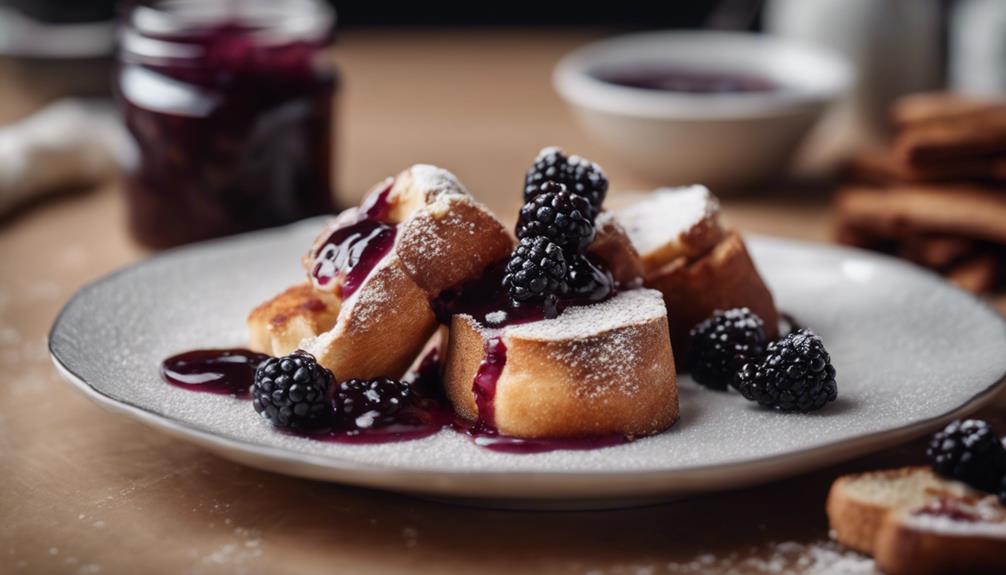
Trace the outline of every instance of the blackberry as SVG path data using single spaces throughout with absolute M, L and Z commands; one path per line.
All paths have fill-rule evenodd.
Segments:
M 837 398 L 837 387 L 835 379 L 835 370 L 820 338 L 810 330 L 802 329 L 787 335 L 781 339 L 768 344 L 765 355 L 759 360 L 750 361 L 743 366 L 734 379 L 733 384 L 744 397 L 767 407 L 786 412 L 794 411 L 807 412 L 819 409 Z
M 334 378 L 332 372 L 318 364 L 314 356 L 299 350 L 287 356 L 268 359 L 258 367 L 251 390 L 254 410 L 275 426 L 287 429 L 309 429 L 326 424 L 329 414 L 328 394 Z
M 525 176 L 524 202 L 528 202 L 543 192 L 542 188 L 545 183 L 550 181 L 564 184 L 571 193 L 586 198 L 592 207 L 592 219 L 600 210 L 608 189 L 608 180 L 599 166 L 578 156 L 565 156 L 559 148 L 550 147 L 542 150 Z
M 414 395 L 410 385 L 403 381 L 384 377 L 367 380 L 359 379 L 351 379 L 343 382 L 337 386 L 333 397 L 334 415 L 334 425 L 341 430 L 351 431 L 378 428 L 401 422 L 414 402 Z
M 592 208 L 588 201 L 582 197 L 570 193 L 564 184 L 549 181 L 541 185 L 540 193 L 525 203 L 520 211 L 516 232 L 518 238 L 537 236 L 546 237 L 569 253 L 582 252 L 594 239 L 596 234 L 593 222 Z
M 614 288 L 614 280 L 608 271 L 596 265 L 583 255 L 576 255 L 569 260 L 567 280 L 569 287 L 569 296 L 573 299 L 590 302 L 605 300 L 611 293 Z
M 523 237 L 507 262 L 502 283 L 514 306 L 537 302 L 543 305 L 545 317 L 554 319 L 558 314 L 557 305 L 559 297 L 564 295 L 568 292 L 566 259 L 561 248 L 546 237 Z
M 1000 439 L 987 421 L 973 420 L 954 421 L 932 436 L 927 452 L 927 456 L 933 469 L 940 475 L 962 481 L 976 488 L 989 492 L 997 493 L 1003 488 L 1004 476 L 1006 476 L 1006 451 Z
M 712 316 L 700 323 L 691 330 L 689 335 L 693 377 L 696 382 L 713 389 L 725 390 L 738 371 L 745 363 L 759 359 L 765 350 L 766 340 L 763 321 L 746 307 L 732 309 L 725 311 L 717 310 Z

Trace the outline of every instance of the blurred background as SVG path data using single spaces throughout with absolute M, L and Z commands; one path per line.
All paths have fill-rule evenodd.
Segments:
M 1006 179 L 1001 98 L 1006 89 L 1006 3 L 996 0 L 683 0 L 672 2 L 579 3 L 576 7 L 525 2 L 494 6 L 312 0 L 93 0 L 0 0 L 0 210 L 9 222 L 24 213 L 51 207 L 45 197 L 114 188 L 102 218 L 128 231 L 130 247 L 156 249 L 329 213 L 355 203 L 373 182 L 414 162 L 437 163 L 457 172 L 475 193 L 505 217 L 516 208 L 521 174 L 540 147 L 556 144 L 595 160 L 607 168 L 616 192 L 640 191 L 663 185 L 702 183 L 752 209 L 790 209 L 829 197 L 840 188 L 898 189 L 924 187 L 926 193 L 965 186 L 973 209 L 997 207 L 997 187 Z M 903 255 L 949 274 L 953 265 L 980 255 L 991 265 L 972 289 L 984 291 L 999 285 L 1003 234 L 972 233 L 967 221 L 941 222 L 886 205 L 889 195 L 844 194 L 814 221 L 829 232 L 810 235 Z M 921 125 L 959 131 L 934 152 Z
M 146 572 L 305 572 L 415 572 L 423 565 L 479 572 L 650 573 L 649 565 L 681 563 L 684 573 L 697 548 L 717 550 L 723 572 L 765 572 L 737 564 L 778 565 L 774 542 L 828 540 L 821 504 L 836 470 L 681 505 L 595 514 L 532 514 L 484 512 L 281 477 L 232 464 L 121 418 L 104 417 L 85 398 L 68 390 L 50 363 L 46 336 L 59 310 L 81 286 L 166 248 L 331 213 L 357 203 L 373 184 L 417 162 L 435 163 L 454 173 L 507 223 L 516 219 L 525 172 L 542 146 L 555 145 L 600 163 L 611 181 L 608 204 L 630 203 L 656 187 L 705 183 L 721 198 L 726 218 L 745 232 L 852 245 L 909 259 L 1006 308 L 1006 0 L 700 0 L 543 3 L 327 2 L 323 0 L 0 0 L 0 416 L 9 479 L 0 491 L 0 540 L 8 544 L 2 572 L 133 572 L 141 552 Z M 808 572 L 827 572 L 818 562 L 851 560 L 839 551 L 789 543 L 786 552 Z M 920 460 L 924 447 L 918 443 L 851 464 L 866 469 Z

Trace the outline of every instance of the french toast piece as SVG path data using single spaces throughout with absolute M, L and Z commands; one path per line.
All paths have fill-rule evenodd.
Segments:
M 252 350 L 276 356 L 286 355 L 296 349 L 300 342 L 306 338 L 314 337 L 330 329 L 335 325 L 341 305 L 340 299 L 331 293 L 316 290 L 308 281 L 289 288 L 253 309 L 247 318 Z
M 590 305 L 567 308 L 558 318 L 489 329 L 469 315 L 455 315 L 452 320 L 444 372 L 445 390 L 456 411 L 470 420 L 490 421 L 501 434 L 524 438 L 572 438 L 618 434 L 639 435 L 654 433 L 670 427 L 678 417 L 678 399 L 675 367 L 668 336 L 666 315 L 660 294 L 654 290 L 638 289 L 621 292 L 610 300 Z M 505 361 L 496 383 L 489 414 L 476 401 L 475 378 L 486 356 L 487 342 L 498 337 L 505 347 Z
M 943 499 L 918 508 L 898 510 L 887 514 L 876 539 L 875 558 L 877 566 L 887 575 L 955 575 L 960 573 L 992 575 L 1006 573 L 1006 510 L 993 495 L 978 500 L 964 499 Z
M 666 304 L 672 344 L 679 368 L 688 364 L 688 331 L 715 311 L 738 307 L 748 307 L 764 321 L 766 334 L 770 339 L 778 335 L 778 315 L 772 295 L 759 274 L 740 235 L 735 231 L 724 229 L 719 219 L 719 202 L 703 185 L 683 188 L 665 188 L 657 190 L 647 198 L 619 212 L 618 216 L 642 259 L 645 271 L 645 285 L 662 293 Z
M 670 334 L 676 357 L 680 362 L 689 354 L 689 331 L 715 311 L 745 306 L 763 320 L 767 337 L 774 339 L 778 334 L 778 315 L 771 293 L 762 280 L 739 233 L 731 230 L 709 253 L 693 262 L 681 258 L 647 276 L 646 285 L 663 293 L 670 324 Z
M 299 348 L 312 354 L 339 379 L 402 376 L 438 326 L 429 302 L 445 289 L 480 275 L 486 267 L 508 256 L 513 244 L 511 236 L 486 208 L 474 200 L 451 173 L 433 166 L 416 165 L 374 188 L 361 208 L 352 208 L 337 216 L 322 232 L 304 261 L 313 289 L 326 304 L 324 311 L 326 322 L 304 310 L 298 323 L 272 321 L 289 313 L 296 299 L 283 294 L 258 307 L 249 318 L 253 349 L 281 355 Z M 358 222 L 362 213 L 379 201 L 385 202 L 381 222 L 395 226 L 394 246 L 376 263 L 352 293 L 344 284 L 346 276 L 337 276 L 322 285 L 313 276 L 314 257 L 339 227 Z M 271 326 L 264 334 L 262 326 Z
M 985 495 L 960 482 L 943 479 L 935 474 L 927 467 L 907 467 L 895 469 L 842 476 L 831 487 L 826 506 L 830 526 L 836 540 L 848 547 L 867 554 L 873 554 L 877 547 L 878 537 L 887 515 L 895 511 L 923 507 L 941 499 L 980 499 Z

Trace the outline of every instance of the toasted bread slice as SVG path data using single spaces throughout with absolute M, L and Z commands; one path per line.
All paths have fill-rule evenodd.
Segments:
M 1006 510 L 994 496 L 990 495 L 978 500 L 945 498 L 918 508 L 898 510 L 887 514 L 877 537 L 875 548 L 875 563 L 888 575 L 955 575 L 960 573 L 992 575 L 1006 573 Z
M 446 357 L 444 380 L 446 393 L 458 413 L 470 420 L 489 421 L 501 434 L 525 438 L 573 438 L 616 434 L 639 435 L 658 432 L 672 425 L 678 416 L 678 399 L 674 361 L 669 341 L 666 315 L 660 294 L 650 289 L 627 290 L 604 302 L 566 309 L 558 318 L 491 329 L 469 315 L 457 314 L 452 319 Z M 496 338 L 503 344 L 504 362 L 495 383 L 495 391 L 488 403 L 476 401 L 476 376 Z
M 618 212 L 618 218 L 625 227 L 643 262 L 645 273 L 644 285 L 662 292 L 666 304 L 673 348 L 679 367 L 688 366 L 688 332 L 715 311 L 738 307 L 748 307 L 763 319 L 767 336 L 774 338 L 778 333 L 778 314 L 771 293 L 762 279 L 748 253 L 742 238 L 736 231 L 724 229 L 719 220 L 719 202 L 703 185 L 683 188 L 665 188 L 657 190 L 648 198 Z
M 896 511 L 923 507 L 944 498 L 963 499 L 978 499 L 984 495 L 962 483 L 941 478 L 935 474 L 927 467 L 907 467 L 903 468 L 843 476 L 835 481 L 831 487 L 826 506 L 830 525 L 836 540 L 845 545 L 858 551 L 872 555 L 877 547 L 877 538 L 888 514 Z
M 445 289 L 480 275 L 484 268 L 508 256 L 514 241 L 494 216 L 483 206 L 474 200 L 451 173 L 432 166 L 416 165 L 373 189 L 363 206 L 373 205 L 378 199 L 387 204 L 380 220 L 396 227 L 393 247 L 377 262 L 354 291 L 345 290 L 344 275 L 322 285 L 313 280 L 313 290 L 326 307 L 296 307 L 300 299 L 310 298 L 306 287 L 292 288 L 254 310 L 248 320 L 253 349 L 279 355 L 301 348 L 311 353 L 340 379 L 402 376 L 438 325 L 429 302 Z M 312 279 L 313 256 L 339 228 L 357 222 L 364 208 L 351 208 L 333 220 L 319 236 L 304 262 Z M 297 321 L 283 321 L 284 316 L 298 316 Z

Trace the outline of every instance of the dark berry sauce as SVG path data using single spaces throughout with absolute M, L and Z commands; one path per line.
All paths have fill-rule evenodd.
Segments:
M 980 521 L 980 518 L 974 511 L 963 508 L 950 499 L 943 498 L 936 502 L 916 510 L 912 512 L 913 515 L 922 516 L 930 516 L 947 518 L 953 521 L 968 523 L 974 523 Z
M 440 324 L 450 325 L 452 316 L 462 314 L 470 316 L 483 325 L 493 328 L 499 328 L 547 319 L 544 306 L 537 304 L 523 304 L 515 307 L 510 300 L 502 283 L 506 262 L 501 262 L 490 267 L 478 278 L 444 291 L 441 295 L 430 303 Z M 597 303 L 612 298 L 617 292 L 617 286 L 591 289 L 571 298 L 561 299 L 556 306 L 559 313 L 569 307 Z M 592 263 L 592 270 L 596 269 L 597 263 Z
M 248 398 L 250 388 L 254 381 L 255 371 L 269 356 L 244 349 L 220 349 L 216 350 L 200 350 L 179 354 L 163 360 L 160 370 L 161 378 L 168 383 L 194 391 L 231 395 L 241 398 Z
M 592 75 L 604 82 L 626 87 L 648 90 L 692 94 L 728 94 L 761 93 L 776 91 L 780 89 L 779 85 L 771 79 L 741 72 L 710 72 L 671 67 L 653 66 L 629 69 L 597 71 Z
M 344 299 L 350 297 L 363 282 L 373 269 L 393 247 L 398 227 L 382 220 L 386 218 L 390 209 L 387 197 L 394 181 L 390 181 L 378 192 L 372 193 L 365 205 L 360 208 L 358 218 L 354 221 L 335 229 L 323 244 L 316 248 L 312 255 L 313 263 L 311 275 L 316 286 L 321 289 L 327 289 L 337 277 L 342 277 L 340 296 Z
M 506 354 L 507 348 L 500 337 L 491 337 L 484 343 L 484 355 L 474 378 L 473 391 L 478 412 L 478 417 L 475 425 L 476 429 L 495 429 L 495 415 L 494 402 L 497 383 L 506 363 Z
M 633 440 L 629 437 L 624 435 L 614 435 L 598 437 L 576 438 L 549 438 L 527 439 L 500 435 L 494 430 L 480 429 L 463 420 L 459 420 L 454 424 L 454 429 L 469 436 L 474 444 L 483 448 L 499 452 L 519 454 L 539 453 L 560 450 L 582 450 L 597 449 L 624 444 Z

